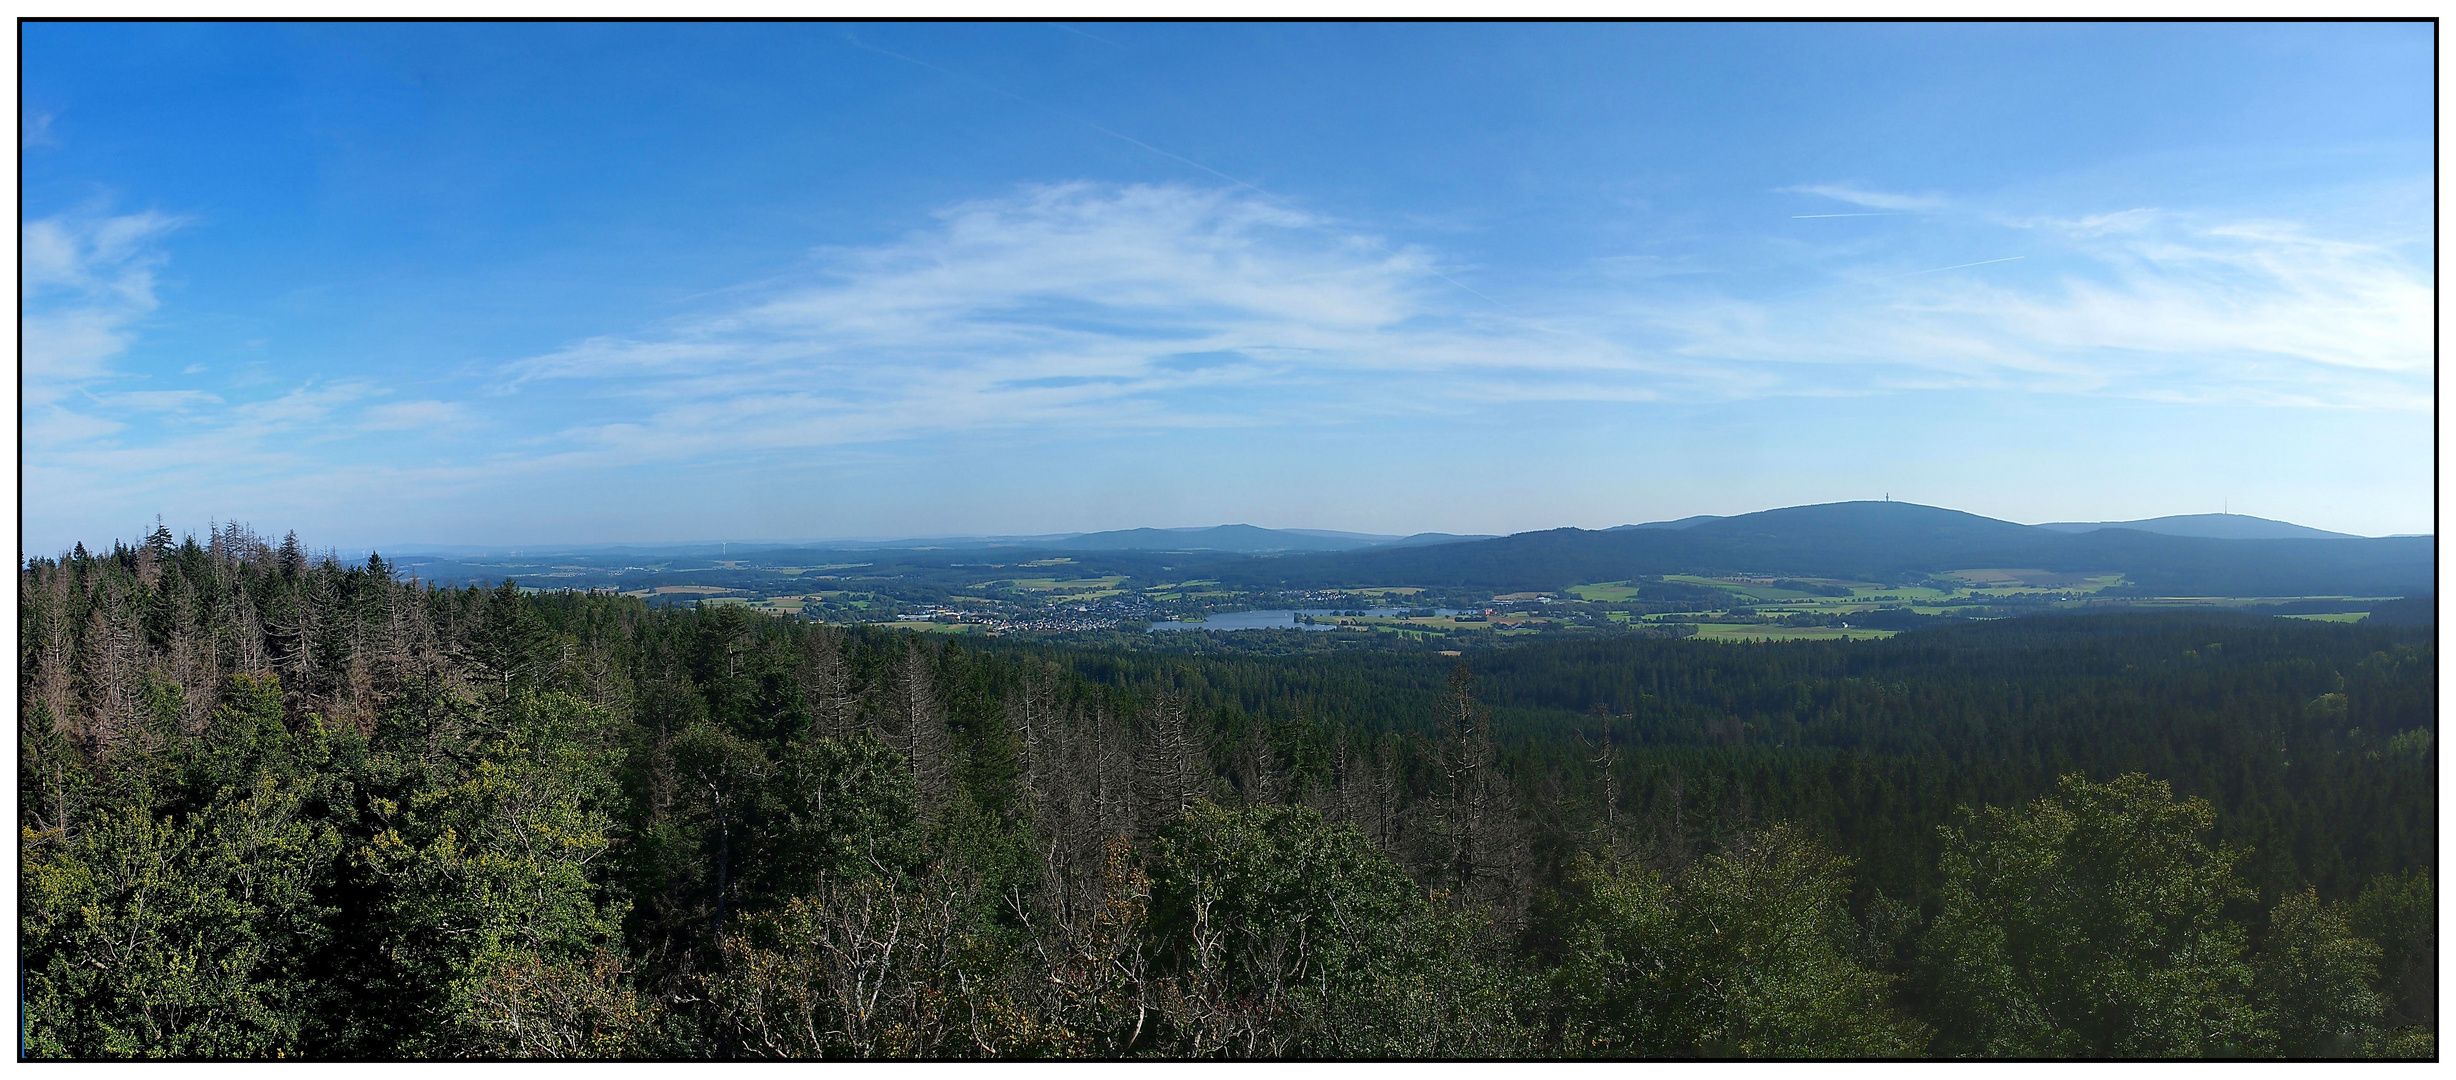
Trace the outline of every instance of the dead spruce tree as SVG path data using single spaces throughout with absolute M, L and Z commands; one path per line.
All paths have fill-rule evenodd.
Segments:
M 1489 709 L 1478 698 L 1471 673 L 1462 665 L 1450 675 L 1439 704 L 1436 791 L 1428 809 L 1435 879 L 1452 889 L 1455 900 L 1489 909 L 1498 923 L 1514 927 L 1525 909 L 1530 869 L 1527 848 L 1528 830 L 1520 814 L 1515 791 L 1499 766 L 1497 749 L 1491 737 Z
M 1215 777 L 1208 753 L 1192 731 L 1186 699 L 1181 694 L 1165 691 L 1157 692 L 1144 714 L 1140 769 L 1145 796 L 1146 834 L 1212 793 Z
M 913 777 L 917 802 L 925 818 L 937 815 L 945 808 L 953 789 L 952 742 L 931 670 L 932 653 L 916 639 L 908 643 L 896 667 L 894 713 L 895 730 L 888 732 L 891 744 L 904 756 Z
M 850 734 L 859 728 L 860 697 L 854 685 L 852 666 L 847 654 L 845 634 L 840 630 L 822 625 L 811 628 L 803 638 L 801 663 L 796 667 L 799 685 L 810 710 L 815 733 L 828 737 L 839 737 Z

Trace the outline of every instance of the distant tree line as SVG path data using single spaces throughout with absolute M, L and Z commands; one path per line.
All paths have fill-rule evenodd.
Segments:
M 657 609 L 621 596 L 433 588 L 232 529 L 28 561 L 21 570 L 20 962 L 26 1056 L 244 1058 L 2391 1056 L 2435 1055 L 2435 656 L 2428 632 L 2169 616 L 2057 618 L 1928 631 L 1876 645 L 1591 641 L 1471 654 L 1260 657 L 976 646 L 713 609 Z

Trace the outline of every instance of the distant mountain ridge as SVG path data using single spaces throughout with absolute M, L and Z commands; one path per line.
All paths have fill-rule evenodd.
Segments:
M 2136 520 L 2089 523 L 2073 522 L 2040 523 L 2037 528 L 2073 533 L 2090 532 L 2105 529 L 2128 529 L 2165 535 L 2223 539 L 2360 539 L 2355 535 L 2318 529 L 2286 522 L 2245 515 L 2219 514 L 2178 515 Z
M 2126 521 L 2042 523 L 2032 527 L 2072 533 L 2118 528 L 2169 535 L 2222 539 L 2343 539 L 2360 538 L 2353 534 L 2334 532 L 2271 519 L 2229 514 L 2171 515 L 2167 516 Z M 1721 515 L 1696 515 L 1677 519 L 1616 526 L 1603 531 L 1651 529 L 1683 530 L 1727 518 Z
M 2170 535 L 2123 527 L 2071 533 L 1913 503 L 1865 501 L 1791 507 L 1721 518 L 1604 530 L 1556 529 L 1476 542 L 1287 557 L 1219 570 L 1242 584 L 1292 587 L 1403 585 L 1555 590 L 1574 584 L 1676 574 L 1759 574 L 1902 582 L 1958 569 L 2005 568 L 2121 573 L 2141 592 L 2153 595 L 2232 596 L 2417 595 L 2435 587 L 2435 537 L 2231 539 Z
M 1890 581 L 1955 570 L 1993 567 L 2124 573 L 2140 590 L 2165 595 L 2415 595 L 2435 588 L 2435 540 L 2432 536 L 2364 538 L 2244 515 L 2183 515 L 2119 522 L 2025 525 L 1911 502 L 1863 501 L 1788 507 L 1730 516 L 1704 515 L 1591 530 L 1563 528 L 1500 537 L 1435 533 L 1402 536 L 1233 524 L 1187 528 L 1144 528 L 1081 533 L 855 541 L 693 543 L 669 545 L 521 545 L 515 552 L 535 560 L 562 554 L 639 558 L 662 554 L 825 563 L 828 552 L 1049 552 L 1126 557 L 1190 555 L 1215 563 L 1224 578 L 1252 586 L 1446 585 L 1545 590 L 1581 583 L 1680 573 L 1748 573 Z M 445 551 L 404 545 L 393 552 Z
M 1244 524 L 1230 524 L 1210 527 L 1160 529 L 1144 528 L 1083 534 L 1039 545 L 1055 550 L 1094 551 L 1204 551 L 1262 555 L 1302 552 L 1325 552 L 1449 543 L 1488 539 L 1495 537 L 1436 533 L 1396 536 L 1299 529 L 1270 529 Z
M 1616 526 L 1603 531 L 1614 531 L 1648 529 L 1685 529 L 1709 522 L 1724 520 L 1724 515 L 1695 515 L 1673 520 Z
M 764 540 L 706 541 L 668 544 L 524 545 L 392 545 L 379 549 L 406 555 L 467 556 L 517 554 L 534 557 L 557 555 L 666 557 L 676 555 L 699 557 L 737 557 L 781 552 L 940 551 L 1007 549 L 1096 552 L 1196 552 L 1259 555 L 1321 553 L 1496 539 L 1492 534 L 1419 533 L 1405 536 L 1304 529 L 1270 529 L 1242 523 L 1207 527 L 1143 528 L 1086 533 L 931 537 L 873 540 Z

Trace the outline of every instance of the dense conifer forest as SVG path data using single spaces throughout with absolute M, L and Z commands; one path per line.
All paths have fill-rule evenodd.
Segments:
M 2211 615 L 2116 614 L 1975 621 L 1874 642 L 1554 641 L 1472 652 L 1255 655 L 966 642 L 597 594 L 436 588 L 231 529 L 25 562 L 20 575 L 20 954 L 25 1056 L 48 1058 L 1568 1057 L 2435 1056 L 2436 659 L 2434 629 Z

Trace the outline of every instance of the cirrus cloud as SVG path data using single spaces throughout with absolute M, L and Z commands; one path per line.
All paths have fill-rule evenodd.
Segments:
M 1793 246 L 1822 283 L 1768 298 L 1704 252 L 1608 262 L 1583 285 L 1536 288 L 1486 280 L 1435 250 L 1392 242 L 1237 190 L 1074 183 L 1031 187 L 942 209 L 927 226 L 880 245 L 817 249 L 808 269 L 685 316 L 621 328 L 426 384 L 412 401 L 373 381 L 324 377 L 261 394 L 156 386 L 118 366 L 155 301 L 173 217 L 145 214 L 28 224 L 24 467 L 29 515 L 149 516 L 172 499 L 326 508 L 351 491 L 443 495 L 598 475 L 654 463 L 758 466 L 869 446 L 985 435 L 1015 444 L 1196 428 L 1272 429 L 1457 418 L 1565 404 L 1705 403 L 1951 390 L 2406 413 L 2431 407 L 2432 285 L 2427 264 L 2394 244 L 2338 238 L 2297 222 L 2124 208 L 2062 215 L 1965 210 L 1919 218 L 1959 228 L 1947 247 Z M 1841 188 L 1862 206 L 1910 199 Z
M 2317 237 L 2286 223 L 2203 222 L 2147 210 L 1993 221 L 1994 236 L 2040 253 L 2026 264 L 1999 255 L 1937 269 L 1837 272 L 1832 286 L 1769 301 L 1732 295 L 1727 279 L 1612 276 L 1602 287 L 1523 299 L 1505 310 L 1452 283 L 1435 253 L 1348 232 L 1336 222 L 1226 190 L 1079 183 L 1038 187 L 947 208 L 932 226 L 878 247 L 822 249 L 811 275 L 730 306 L 635 332 L 591 338 L 504 366 L 502 388 L 520 393 L 552 384 L 583 418 L 561 431 L 563 448 L 609 461 L 876 442 L 968 431 L 1342 423 L 1373 416 L 1448 415 L 1522 403 L 1734 399 L 1956 388 L 2263 404 L 2412 409 L 2426 400 L 2431 287 L 2420 269 L 2388 248 Z M 1942 201 L 1824 187 L 1805 189 L 1870 205 L 1939 205 Z

